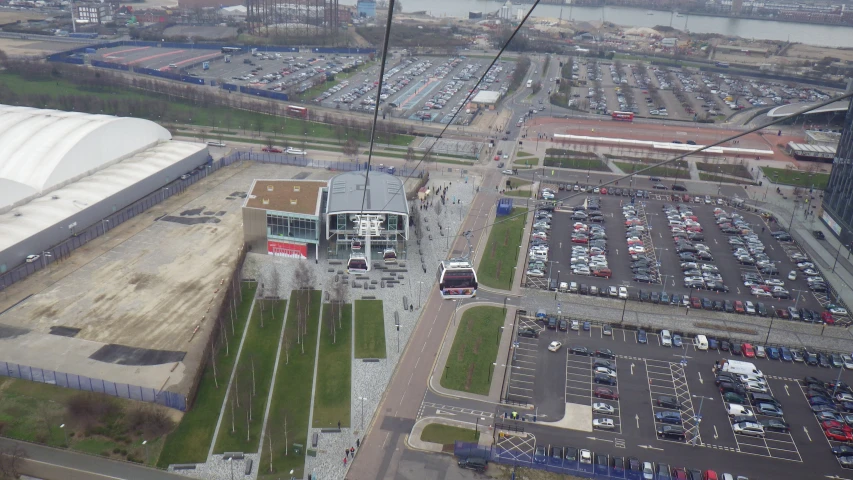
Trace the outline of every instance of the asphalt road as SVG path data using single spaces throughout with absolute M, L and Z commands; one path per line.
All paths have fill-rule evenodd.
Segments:
M 612 418 L 616 427 L 614 431 L 594 430 L 590 432 L 575 431 L 546 425 L 554 419 L 545 407 L 551 399 L 533 399 L 540 415 L 537 422 L 514 422 L 536 441 L 524 443 L 530 455 L 535 445 L 556 445 L 590 449 L 599 454 L 639 457 L 643 461 L 663 462 L 671 465 L 727 472 L 752 478 L 849 478 L 834 459 L 799 386 L 798 380 L 809 374 L 828 381 L 836 378 L 840 371 L 765 359 L 752 359 L 767 377 L 771 392 L 782 404 L 786 420 L 791 426 L 791 434 L 769 433 L 765 439 L 735 435 L 725 412 L 721 395 L 714 384 L 711 370 L 715 361 L 730 357 L 724 352 L 695 350 L 692 345 L 684 349 L 661 347 L 657 335 L 650 335 L 648 345 L 637 344 L 635 332 L 616 329 L 610 337 L 602 335 L 600 328 L 592 327 L 590 331 L 564 332 L 545 330 L 538 340 L 537 374 L 536 381 L 548 386 L 547 395 L 560 396 L 564 382 L 567 401 L 587 405 L 592 401 L 602 401 L 618 407 L 614 415 L 593 414 L 594 418 Z M 610 348 L 618 355 L 615 361 L 620 401 L 585 399 L 575 385 L 576 366 L 589 363 L 592 359 L 568 354 L 566 347 L 581 345 L 591 349 Z M 667 440 L 657 438 L 653 413 L 665 410 L 651 405 L 659 395 L 670 395 L 678 398 L 686 428 L 695 428 L 694 416 L 701 414 L 697 444 Z M 546 347 L 555 338 L 567 346 L 557 353 L 547 352 Z M 849 382 L 852 373 L 841 370 L 841 380 Z M 565 360 L 567 369 L 560 368 Z M 513 423 L 502 418 L 501 423 Z

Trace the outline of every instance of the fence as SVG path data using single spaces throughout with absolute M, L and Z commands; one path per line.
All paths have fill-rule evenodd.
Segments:
M 247 160 L 284 165 L 289 165 L 310 168 L 317 168 L 332 171 L 364 171 L 368 167 L 366 162 L 329 161 L 312 159 L 299 155 L 292 155 L 263 152 L 243 151 L 237 151 L 223 158 L 223 161 L 229 158 L 230 162 Z M 385 166 L 370 165 L 370 171 L 378 171 L 404 177 L 422 178 L 427 172 L 423 169 L 412 169 L 405 167 L 395 168 L 392 173 Z
M 284 93 L 272 91 L 263 90 L 251 88 L 244 86 L 240 86 L 239 89 L 241 93 L 242 93 L 259 97 L 267 98 L 285 101 L 288 101 L 288 95 Z
M 563 459 L 558 462 L 553 461 L 549 456 L 534 459 L 532 452 L 515 449 L 507 449 L 497 446 L 486 447 L 471 443 L 456 441 L 454 445 L 454 455 L 461 458 L 469 458 L 473 457 L 485 459 L 492 462 L 504 465 L 522 467 L 566 475 L 571 475 L 584 478 L 606 479 L 613 478 L 625 479 L 625 471 L 616 471 L 607 465 L 595 465 L 595 471 L 592 464 L 580 465 L 577 460 L 567 460 Z
M 155 389 L 120 383 L 109 382 L 101 379 L 93 379 L 88 377 L 49 370 L 6 362 L 0 362 L 0 375 L 83 391 L 107 394 L 117 397 L 159 404 L 186 412 L 187 403 L 184 396 L 174 392 L 163 391 L 159 392 Z

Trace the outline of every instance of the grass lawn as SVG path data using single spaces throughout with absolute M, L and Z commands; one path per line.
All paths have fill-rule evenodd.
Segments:
M 180 99 L 168 99 L 156 94 L 161 100 L 166 101 L 165 111 L 154 113 L 157 109 L 134 111 L 132 115 L 163 123 L 182 123 L 203 126 L 219 126 L 227 128 L 245 128 L 256 131 L 271 127 L 277 129 L 279 134 L 303 135 L 306 130 L 312 136 L 320 138 L 336 138 L 335 126 L 288 117 L 279 117 L 242 110 L 218 106 L 202 107 Z M 153 93 L 121 87 L 90 89 L 62 79 L 29 80 L 11 73 L 0 73 L 0 86 L 4 85 L 19 95 L 39 96 L 39 107 L 43 104 L 48 108 L 61 108 L 58 97 L 69 96 L 96 97 L 103 100 L 103 110 L 93 111 L 88 113 L 120 114 L 129 117 L 129 112 L 114 110 L 121 107 L 115 100 L 132 101 L 144 104 L 150 103 Z M 410 144 L 413 139 L 410 135 L 394 134 L 391 139 L 391 144 L 405 146 Z M 364 142 L 369 141 L 369 131 L 354 130 L 349 134 Z M 93 70 L 93 76 L 98 70 Z
M 138 407 L 165 409 L 165 407 L 154 407 L 136 401 L 94 394 L 106 399 L 108 403 L 119 407 L 116 414 L 96 420 L 88 430 L 83 424 L 77 425 L 68 412 L 66 406 L 69 399 L 86 393 L 53 385 L 4 377 L 0 381 L 0 423 L 4 437 L 48 445 L 59 448 L 66 448 L 66 432 L 70 449 L 104 457 L 141 463 L 145 462 L 145 452 L 141 444 L 141 437 L 126 421 L 128 412 Z M 163 445 L 162 437 L 149 440 L 149 459 L 154 465 Z M 66 431 L 58 427 L 64 423 Z
M 263 444 L 261 460 L 257 465 L 259 478 L 272 480 L 282 478 L 286 475 L 304 479 L 304 464 L 305 452 L 304 447 L 308 447 L 308 421 L 314 368 L 317 328 L 322 297 L 320 291 L 311 291 L 310 308 L 304 335 L 300 336 L 298 332 L 296 305 L 297 292 L 292 292 L 285 330 L 285 347 L 282 352 L 276 378 L 267 427 L 267 438 Z M 293 444 L 303 444 L 303 450 L 298 454 L 294 453 Z M 273 472 L 269 472 L 270 458 L 270 439 L 272 443 L 272 454 Z M 290 470 L 294 470 L 293 475 L 288 474 Z M 303 343 L 297 343 L 297 339 L 301 339 Z
M 512 167 L 517 168 L 531 168 L 535 167 L 539 165 L 539 161 L 538 157 L 528 157 L 524 158 L 516 158 L 513 163 Z
M 355 358 L 386 358 L 386 343 L 384 325 L 384 321 L 383 304 L 381 300 L 355 300 L 355 319 L 356 325 L 355 329 L 356 333 L 355 338 Z
M 160 468 L 166 468 L 169 464 L 180 463 L 196 463 L 205 461 L 213 439 L 213 435 L 226 392 L 226 385 L 235 361 L 236 355 L 256 290 L 258 284 L 246 282 L 242 287 L 242 300 L 238 306 L 236 318 L 234 322 L 234 335 L 229 330 L 227 355 L 225 348 L 220 348 L 216 356 L 218 388 L 214 379 L 213 369 L 210 363 L 206 365 L 191 409 L 186 413 L 178 426 L 166 439 L 164 447 L 157 464 Z
M 490 386 L 490 377 L 493 373 L 492 364 L 497 358 L 499 331 L 505 320 L 505 311 L 502 307 L 478 306 L 466 310 L 462 315 L 441 380 L 441 386 L 450 389 L 484 395 L 488 394 Z
M 532 194 L 533 193 L 529 191 L 511 190 L 513 191 L 507 191 L 503 193 L 507 196 L 525 198 L 531 198 Z
M 752 183 L 752 182 L 744 180 L 740 180 L 729 177 L 724 177 L 703 172 L 699 172 L 699 176 L 700 180 L 715 182 L 718 182 L 734 184 L 743 184 L 748 185 Z
M 530 181 L 518 178 L 510 178 L 508 181 L 511 187 L 514 189 L 524 186 L 530 185 L 533 183 Z
M 218 453 L 227 452 L 257 452 L 265 406 L 269 395 L 269 391 L 286 305 L 285 300 L 258 300 L 255 305 L 232 387 L 233 392 L 229 392 L 228 402 L 214 451 Z M 246 423 L 247 413 L 251 420 Z M 240 396 L 235 402 L 235 393 Z M 232 410 L 232 403 L 236 404 Z M 232 411 L 234 418 L 232 425 Z
M 518 256 L 527 215 L 524 208 L 513 208 L 508 220 L 502 217 L 498 217 L 498 222 L 492 226 L 486 248 L 477 271 L 478 281 L 484 285 L 489 287 L 509 290 L 512 285 L 514 269 Z
M 352 304 L 344 304 L 340 313 L 340 321 L 333 317 L 335 313 L 331 304 L 325 304 L 323 310 L 323 321 L 321 327 L 320 349 L 318 363 L 313 420 L 313 427 L 322 428 L 336 426 L 339 420 L 344 427 L 350 427 L 352 328 Z M 330 324 L 334 322 L 334 336 Z
M 746 166 L 737 164 L 716 164 L 700 162 L 696 162 L 697 169 L 701 171 L 708 172 L 712 174 L 721 173 L 736 176 L 747 179 L 752 179 L 749 170 Z
M 769 167 L 761 167 L 765 175 L 775 183 L 779 184 L 811 188 L 813 184 L 815 188 L 822 190 L 826 188 L 829 178 L 829 174 L 823 173 L 811 173 L 803 171 Z
M 642 172 L 641 176 L 653 176 L 669 178 L 689 179 L 690 177 L 689 173 L 686 169 L 667 166 L 662 167 L 653 167 Z M 624 173 L 629 174 L 635 171 L 639 171 L 643 168 L 648 168 L 644 165 L 635 163 L 614 161 L 613 163 L 621 169 Z
M 556 167 L 609 172 L 610 170 L 602 161 L 596 158 L 574 158 L 552 157 L 545 157 L 544 166 L 551 167 Z
M 519 150 L 516 154 L 516 158 L 521 158 L 532 157 L 536 156 L 534 154 Z
M 425 427 L 421 435 L 421 441 L 436 443 L 444 445 L 452 444 L 456 441 L 477 442 L 479 437 L 479 433 L 472 429 L 467 429 L 454 426 L 439 424 L 430 424 Z

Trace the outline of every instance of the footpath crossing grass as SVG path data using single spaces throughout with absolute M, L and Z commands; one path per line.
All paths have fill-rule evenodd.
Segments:
M 224 344 L 218 351 L 216 357 L 216 379 L 220 386 L 217 388 L 211 363 L 206 365 L 191 409 L 185 413 L 178 427 L 167 437 L 161 454 L 157 463 L 158 467 L 163 468 L 176 463 L 196 463 L 206 461 L 216 424 L 225 396 L 227 382 L 234 364 L 250 308 L 256 292 L 257 284 L 253 282 L 245 282 L 242 286 L 242 299 L 238 305 L 234 325 L 234 335 L 228 327 L 228 355 Z
M 425 427 L 421 434 L 421 441 L 436 443 L 444 445 L 452 445 L 456 441 L 477 442 L 479 438 L 479 433 L 472 429 L 467 429 L 454 426 L 439 424 L 430 424 Z
M 315 392 L 313 427 L 318 428 L 336 427 L 339 420 L 343 427 L 350 427 L 351 383 L 352 335 L 352 304 L 343 304 L 339 321 L 331 304 L 324 304 Z M 331 328 L 334 322 L 334 334 Z
M 269 394 L 270 385 L 287 301 L 257 300 L 237 368 L 236 375 L 227 399 L 227 405 L 214 452 L 218 453 L 229 452 L 257 453 L 265 407 Z
M 767 178 L 778 184 L 796 186 L 807 188 L 811 188 L 813 184 L 815 189 L 823 190 L 826 188 L 830 175 L 825 173 L 812 173 L 804 171 L 767 167 L 761 167 L 764 174 Z
M 271 480 L 282 478 L 304 478 L 305 448 L 309 447 L 308 440 L 308 427 L 311 395 L 314 369 L 317 328 L 322 298 L 320 291 L 310 291 L 310 310 L 302 332 L 300 334 L 296 307 L 298 292 L 293 292 L 289 302 L 290 306 L 286 320 L 284 344 L 282 348 L 270 409 L 265 439 L 260 462 L 257 466 L 258 478 Z M 295 453 L 294 444 L 302 445 L 301 451 Z M 272 455 L 273 472 L 270 472 L 270 455 Z
M 381 300 L 355 300 L 355 358 L 386 358 L 386 345 L 384 321 L 383 304 Z
M 514 208 L 510 214 L 511 218 L 507 220 L 503 217 L 496 217 L 499 222 L 492 226 L 488 241 L 477 271 L 478 281 L 485 286 L 507 290 L 511 289 L 514 271 L 519 253 L 519 248 L 521 244 L 527 215 L 524 208 Z
M 493 373 L 492 364 L 497 357 L 500 327 L 503 325 L 506 314 L 502 307 L 478 306 L 466 310 L 462 316 L 445 367 L 445 372 L 442 372 L 441 385 L 449 389 L 484 395 L 488 394 L 490 386 L 490 377 Z
M 570 158 L 546 156 L 544 162 L 544 166 L 549 167 L 556 167 L 576 169 L 608 172 L 611 170 L 602 161 L 596 158 Z
M 653 167 L 647 170 L 643 171 L 642 176 L 653 176 L 667 178 L 689 179 L 690 175 L 688 169 L 666 166 L 661 167 Z M 613 161 L 613 163 L 625 173 L 628 174 L 635 172 L 648 167 L 648 165 L 638 163 Z

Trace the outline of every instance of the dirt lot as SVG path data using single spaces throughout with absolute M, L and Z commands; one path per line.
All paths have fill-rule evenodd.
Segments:
M 0 301 L 0 311 L 4 310 L 0 332 L 0 360 L 146 387 L 184 392 L 195 370 L 201 363 L 200 356 L 215 308 L 210 308 L 222 288 L 220 282 L 232 273 L 242 239 L 241 192 L 245 192 L 254 178 L 289 178 L 301 171 L 297 168 L 268 165 L 239 164 L 221 170 L 177 196 L 122 225 L 76 252 L 68 259 L 12 287 Z M 328 178 L 329 172 L 309 170 L 309 178 Z M 193 330 L 199 325 L 203 326 L 194 337 Z M 175 220 L 161 219 L 165 214 Z
M 33 11 L 23 10 L 11 11 L 13 10 L 2 10 L 0 13 L 0 24 L 6 24 L 18 21 L 24 22 L 24 21 L 32 19 L 44 19 L 48 17 L 48 15 Z
M 9 39 L 5 38 L 0 38 L 0 50 L 5 52 L 10 56 L 41 56 L 66 50 L 74 47 L 74 45 L 67 43 Z
M 827 56 L 839 58 L 843 62 L 849 62 L 853 61 L 853 48 L 839 49 L 828 48 L 802 44 L 798 44 L 791 47 L 787 52 L 787 56 L 793 60 L 800 61 L 806 60 L 815 61 Z

